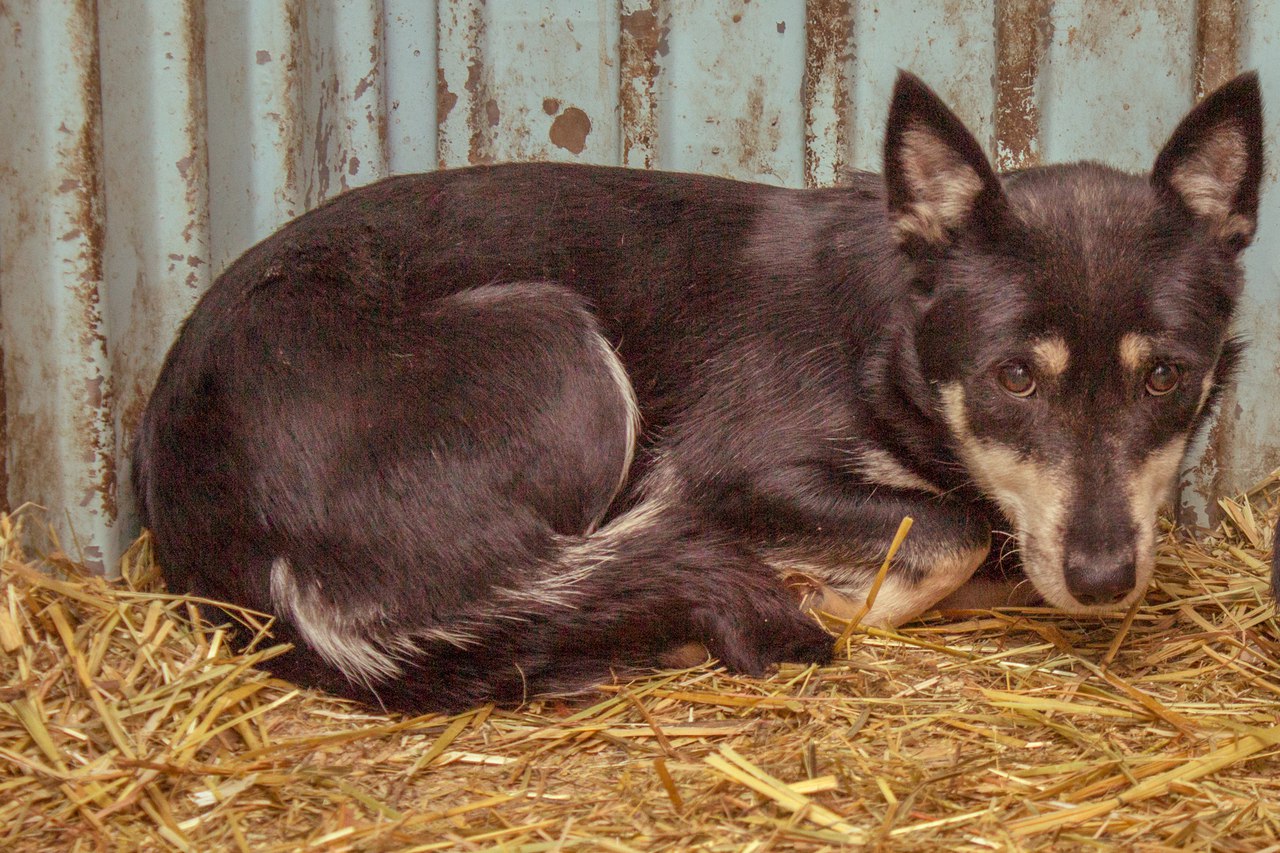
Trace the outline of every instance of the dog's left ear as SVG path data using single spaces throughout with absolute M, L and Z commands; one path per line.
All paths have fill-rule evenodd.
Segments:
M 1008 209 L 1001 186 L 979 144 L 956 115 L 922 81 L 908 72 L 900 72 L 894 88 L 887 126 L 884 171 L 890 220 L 899 243 L 910 253 L 943 249 L 966 227 L 993 225 Z
M 1164 199 L 1207 225 L 1214 236 L 1237 252 L 1248 245 L 1256 231 L 1261 177 L 1263 169 L 1263 122 L 1260 86 L 1256 72 L 1239 76 L 1207 97 L 1183 119 L 1157 158 L 1151 176 L 1152 184 Z

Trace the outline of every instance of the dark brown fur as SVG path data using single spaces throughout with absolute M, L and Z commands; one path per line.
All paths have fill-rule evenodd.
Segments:
M 979 552 L 1009 523 L 966 468 L 938 397 L 941 382 L 966 381 L 975 389 L 974 428 L 1032 442 L 1038 416 L 993 397 L 985 364 L 1051 320 L 1077 316 L 1080 352 L 1134 327 L 1187 336 L 1186 369 L 1220 384 L 1234 356 L 1220 360 L 1239 285 L 1240 232 L 1225 240 L 1166 180 L 1224 121 L 1260 139 L 1256 79 L 1243 78 L 1184 123 L 1149 179 L 1088 165 L 1033 170 L 998 180 L 961 123 L 917 79 L 903 76 L 890 115 L 885 178 L 862 173 L 840 189 L 792 190 L 698 176 L 548 164 L 506 165 L 397 177 L 348 193 L 293 221 L 232 264 L 203 298 L 172 349 L 142 422 L 135 455 L 136 494 L 171 587 L 277 614 L 276 636 L 297 646 L 271 666 L 294 681 L 402 709 L 456 708 L 590 686 L 616 667 L 655 666 L 671 648 L 696 641 L 731 668 L 757 673 L 778 660 L 825 661 L 831 643 L 777 577 L 780 556 L 814 565 L 825 581 L 858 595 L 904 514 L 917 520 L 892 576 L 905 596 L 952 556 Z M 625 410 L 599 336 L 617 349 L 644 418 L 638 457 L 614 498 L 627 459 Z M 1204 414 L 1183 403 L 1128 410 L 1148 440 L 1195 427 Z M 1084 505 L 1072 516 L 1079 535 L 1106 535 L 1108 521 Z M 1256 190 L 1234 194 L 1231 215 L 1256 216 Z M 1089 395 L 1052 417 L 1089 417 Z M 1260 149 L 1238 182 L 1257 186 Z M 1018 570 L 993 558 L 986 572 Z

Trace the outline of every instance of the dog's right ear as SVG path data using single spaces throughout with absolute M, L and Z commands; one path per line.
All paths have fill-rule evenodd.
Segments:
M 1163 198 L 1208 226 L 1212 234 L 1233 250 L 1239 251 L 1249 244 L 1256 230 L 1263 163 L 1263 122 L 1261 92 L 1256 72 L 1239 76 L 1221 87 L 1196 106 L 1178 126 L 1156 160 L 1151 176 L 1152 184 Z
M 958 118 L 919 78 L 907 72 L 899 72 L 892 98 L 887 127 L 884 170 L 890 219 L 896 239 L 910 253 L 937 251 L 947 246 L 961 229 L 992 224 L 1005 213 L 1006 203 L 1000 183 L 977 141 Z

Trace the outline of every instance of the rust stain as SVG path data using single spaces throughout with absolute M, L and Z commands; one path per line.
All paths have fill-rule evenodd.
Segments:
M 843 68 L 850 58 L 853 44 L 853 12 L 851 0 L 813 0 L 806 5 L 806 47 L 804 75 L 801 93 L 805 124 L 804 179 L 806 187 L 814 187 L 826 182 L 820 172 L 830 171 L 835 178 L 845 169 L 850 145 L 849 125 L 846 119 L 850 97 Z M 833 158 L 829 167 L 824 166 L 824 143 L 820 143 L 819 97 L 821 92 L 831 92 L 836 117 Z M 778 23 L 778 33 L 785 32 L 785 23 Z
M 485 112 L 487 121 L 490 127 L 498 127 L 500 120 L 500 111 L 496 100 L 490 98 L 485 105 Z
M 1226 467 L 1223 462 L 1235 438 L 1236 426 L 1242 414 L 1236 386 L 1232 384 L 1226 388 L 1219 406 L 1219 413 L 1209 428 L 1205 451 L 1196 464 L 1189 472 L 1191 481 L 1187 485 L 1197 493 L 1205 509 L 1209 526 L 1214 527 L 1222 521 L 1223 513 L 1216 501 L 1223 495 L 1229 494 Z M 1180 482 L 1175 507 L 1179 522 L 1187 523 L 1195 520 L 1188 513 L 1182 495 L 1184 482 Z
M 585 148 L 587 137 L 591 129 L 591 123 L 587 114 L 577 107 L 568 107 L 553 121 L 549 134 L 550 139 L 553 144 L 576 155 L 581 153 Z
M 1200 0 L 1197 4 L 1196 39 L 1196 76 L 1197 98 L 1201 98 L 1229 80 L 1238 73 L 1242 16 L 1240 0 Z
M 334 122 L 329 120 L 329 113 L 333 109 L 339 86 L 336 72 L 331 72 L 330 76 L 320 87 L 320 96 L 317 107 L 314 131 L 314 147 L 313 162 L 316 170 L 315 185 L 317 191 L 313 197 L 311 184 L 309 181 L 304 198 L 304 205 L 308 209 L 328 198 L 332 178 L 330 166 L 329 148 L 334 128 Z M 319 57 L 317 63 L 323 68 L 323 57 Z
M 77 5 L 78 24 L 74 48 L 85 69 L 85 120 L 78 132 L 71 161 L 78 172 L 79 187 L 76 191 L 76 226 L 85 234 L 77 263 L 78 274 L 72 289 L 80 309 L 78 341 L 82 358 L 76 369 L 92 374 L 82 380 L 80 396 L 83 407 L 75 416 L 73 439 L 81 450 L 82 459 L 88 464 L 91 480 L 83 497 L 85 507 L 97 501 L 108 524 L 117 518 L 114 424 L 114 396 L 110 377 L 104 377 L 97 365 L 107 363 L 108 350 L 101 305 L 104 239 L 101 134 L 102 117 L 100 63 L 96 6 L 87 0 Z
M 1007 0 L 997 3 L 996 42 L 997 61 L 995 134 L 996 166 L 1000 171 L 1035 166 L 1039 161 L 1039 138 L 1040 114 L 1036 94 L 1036 85 L 1041 63 L 1052 37 L 1052 22 L 1049 8 L 1051 0 Z M 1074 40 L 1076 33 L 1073 27 L 1068 33 L 1068 42 Z
M 256 53 L 256 64 L 263 65 L 271 62 L 272 58 L 270 52 L 266 50 L 258 50 Z
M 739 144 L 737 152 L 737 163 L 748 171 L 758 173 L 767 171 L 760 156 L 761 152 L 771 151 L 776 147 L 766 140 L 762 145 L 761 134 L 767 132 L 764 119 L 764 94 L 767 84 L 763 77 L 757 75 L 747 93 L 746 115 L 734 120 Z
M 376 90 L 378 104 L 369 104 L 366 114 L 366 121 L 375 124 L 380 164 L 377 168 L 385 168 L 390 161 L 389 137 L 390 133 L 390 118 L 393 111 L 385 102 L 387 94 L 384 86 Z M 370 71 L 365 79 L 376 82 L 381 79 L 385 78 L 386 66 L 382 48 L 385 43 L 386 15 L 375 15 L 373 29 L 373 41 L 369 48 Z
M 469 97 L 467 123 L 470 132 L 468 154 L 468 162 L 472 164 L 485 164 L 495 162 L 495 137 L 492 126 L 489 122 L 489 102 L 493 100 L 490 90 L 490 74 L 484 63 L 483 49 L 487 27 L 482 3 L 471 7 L 466 32 L 467 48 L 469 56 L 467 66 L 467 79 L 464 85 Z
M 1084 14 L 1079 27 L 1068 28 L 1067 45 L 1081 49 L 1096 56 L 1104 56 L 1113 44 L 1122 39 L 1134 39 L 1142 32 L 1142 25 L 1131 12 L 1129 7 L 1137 4 L 1099 3 L 1083 5 Z M 1173 9 L 1174 4 L 1151 3 L 1158 17 L 1166 18 Z M 1018 5 L 1025 1 L 1019 0 Z
M 285 87 L 282 100 L 285 112 L 281 122 L 286 137 L 283 143 L 283 165 L 285 176 L 283 186 L 276 190 L 276 196 L 282 203 L 288 216 L 296 215 L 299 193 L 299 159 L 302 147 L 301 139 L 305 131 L 302 115 L 303 110 L 302 99 L 299 94 L 299 57 L 303 56 L 306 43 L 305 22 L 304 18 L 305 0 L 288 0 L 285 12 L 289 34 L 288 56 L 284 66 L 288 73 L 284 75 Z M 303 207 L 309 206 L 304 196 Z
M 372 85 L 373 87 L 377 73 L 376 67 L 358 81 L 353 93 L 353 100 L 359 100 Z
M 620 61 L 620 97 L 623 165 L 650 168 L 655 165 L 657 108 L 656 82 L 659 72 L 659 55 L 665 55 L 666 28 L 659 24 L 659 0 L 649 0 L 648 6 L 621 16 Z
M 458 101 L 458 96 L 449 90 L 443 69 L 437 66 L 437 120 L 438 126 L 442 126 L 446 121 L 450 113 Z
M 201 243 L 201 248 L 207 251 L 207 244 L 196 235 L 207 235 L 208 204 L 205 195 L 208 177 L 208 159 L 204 136 L 207 125 L 207 88 L 205 66 L 205 34 L 206 30 L 205 5 L 201 0 L 187 0 L 184 11 L 185 41 L 187 52 L 187 100 L 185 114 L 190 118 L 184 129 L 184 135 L 191 145 L 191 152 L 175 164 L 185 184 L 184 199 L 190 217 L 183 231 L 183 239 L 189 246 L 195 239 Z
M 543 112 L 550 116 L 554 116 L 560 109 L 560 103 L 557 99 L 551 98 L 544 98 L 542 104 Z

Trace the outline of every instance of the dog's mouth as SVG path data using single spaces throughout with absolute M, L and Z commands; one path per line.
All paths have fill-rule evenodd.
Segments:
M 1179 435 L 1146 457 L 1122 485 L 1123 501 L 1116 501 L 1112 513 L 1088 512 L 1084 521 L 1069 508 L 1084 503 L 1074 499 L 1081 487 L 1062 470 L 1044 472 L 1040 489 L 995 497 L 1014 526 L 1024 571 L 1046 602 L 1061 610 L 1081 614 L 1104 613 L 1130 607 L 1147 592 L 1155 567 L 1157 514 L 1168 497 L 1187 444 L 1187 435 Z M 1125 532 L 1117 536 L 1117 526 Z
M 1103 554 L 1070 554 L 1057 543 L 1045 544 L 1038 536 L 1015 524 L 1017 540 L 1024 573 L 1047 604 L 1064 612 L 1082 615 L 1103 614 L 1127 609 L 1144 596 L 1151 582 L 1155 564 L 1154 519 L 1136 539 L 1127 571 L 1115 569 L 1116 559 Z M 1117 580 L 1091 587 L 1072 577 L 1072 573 L 1103 577 L 1112 572 L 1120 576 Z

